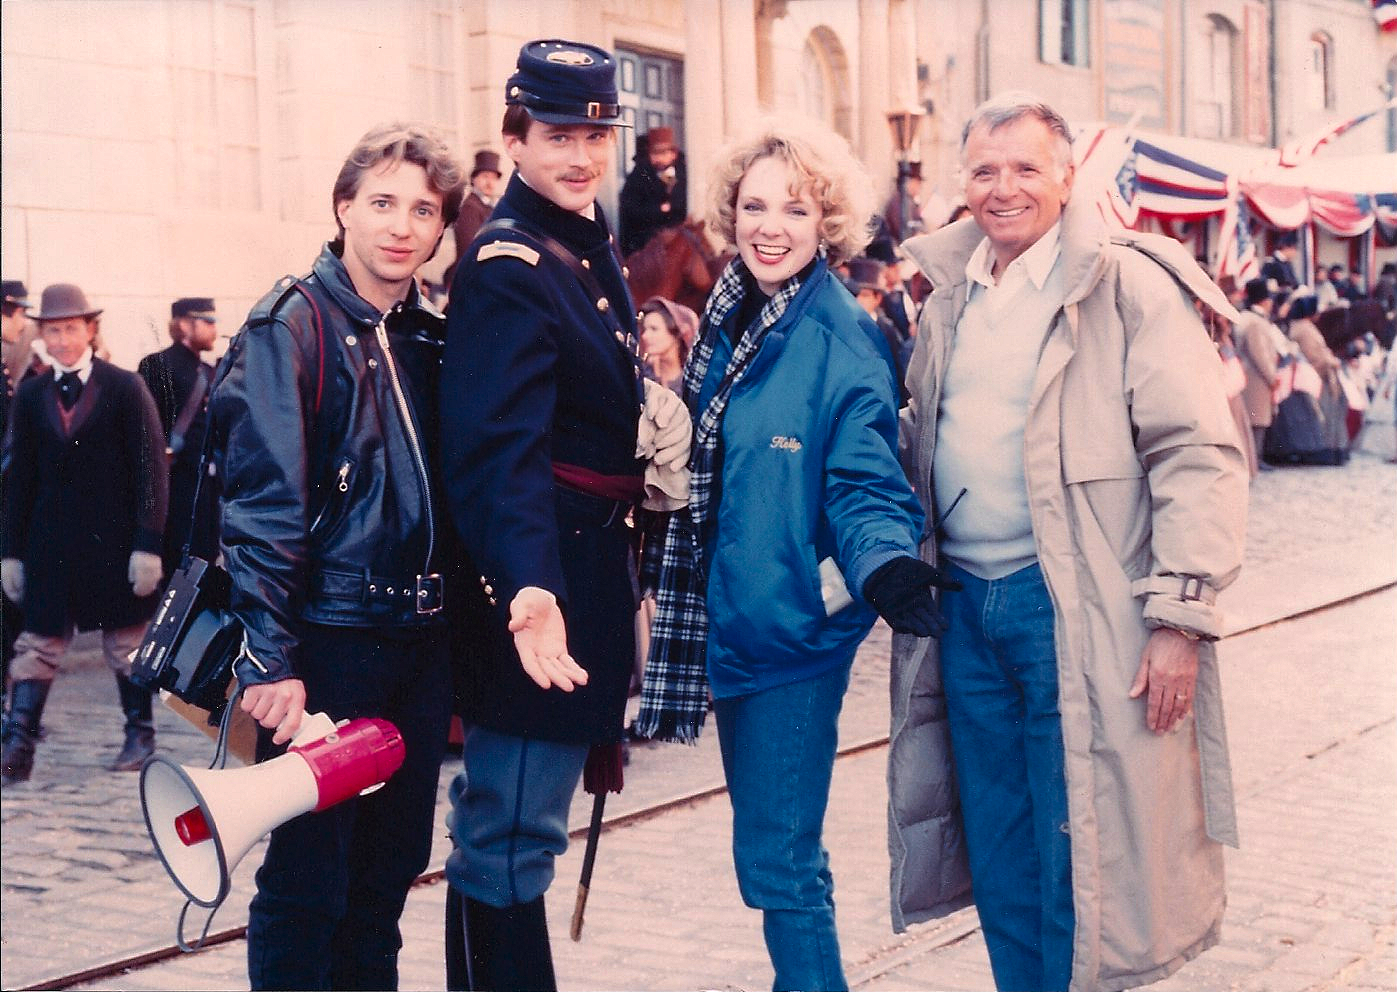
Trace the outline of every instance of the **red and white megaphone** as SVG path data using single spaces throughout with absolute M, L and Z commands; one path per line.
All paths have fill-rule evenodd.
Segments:
M 403 763 L 405 752 L 401 733 L 387 720 L 363 718 L 336 725 L 325 713 L 308 714 L 285 755 L 258 764 L 236 769 L 194 769 L 155 755 L 146 760 L 140 775 L 140 794 L 145 821 L 158 855 L 176 885 L 192 902 L 215 909 L 229 893 L 232 871 L 255 843 L 274 827 L 305 812 L 322 810 L 384 784 Z

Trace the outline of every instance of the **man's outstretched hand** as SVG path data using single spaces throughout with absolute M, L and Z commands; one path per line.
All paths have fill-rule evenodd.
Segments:
M 588 681 L 588 674 L 568 653 L 565 623 L 555 596 L 540 587 L 525 587 L 517 593 L 510 605 L 509 631 L 514 635 L 515 646 L 526 674 L 543 689 L 557 687 L 569 692 Z

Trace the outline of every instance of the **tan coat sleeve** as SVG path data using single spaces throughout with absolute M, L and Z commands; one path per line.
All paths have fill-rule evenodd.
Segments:
M 1222 633 L 1222 617 L 1215 604 L 1216 593 L 1232 582 L 1240 569 L 1245 539 L 1248 473 L 1222 385 L 1217 355 L 1188 298 L 1172 279 L 1150 261 L 1132 252 L 1122 260 L 1120 315 L 1126 323 L 1125 386 L 1138 455 L 1148 477 L 1151 506 L 1151 576 L 1137 583 L 1135 593 L 1143 597 L 1144 618 L 1148 626 L 1171 625 L 1214 638 Z M 1185 586 L 1184 576 L 1199 580 Z

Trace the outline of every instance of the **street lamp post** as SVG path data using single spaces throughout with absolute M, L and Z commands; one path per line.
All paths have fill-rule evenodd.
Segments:
M 899 230 L 899 240 L 907 236 L 910 220 L 910 214 L 906 191 L 906 184 L 911 171 L 911 165 L 908 156 L 916 137 L 923 115 L 920 111 L 909 109 L 889 111 L 887 117 L 892 134 L 894 145 L 898 153 L 897 190 Z

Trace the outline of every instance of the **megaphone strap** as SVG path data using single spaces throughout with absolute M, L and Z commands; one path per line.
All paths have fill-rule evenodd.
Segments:
M 224 708 L 221 718 L 214 756 L 209 766 L 210 769 L 220 769 L 226 767 L 229 753 L 228 742 L 235 708 L 243 691 L 243 685 L 235 679 L 234 684 L 236 688 Z

